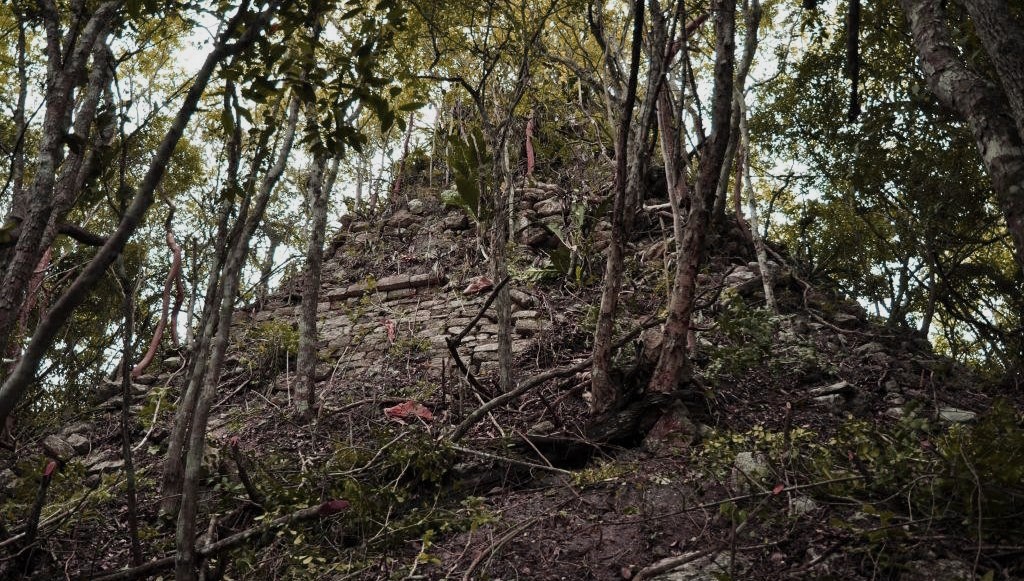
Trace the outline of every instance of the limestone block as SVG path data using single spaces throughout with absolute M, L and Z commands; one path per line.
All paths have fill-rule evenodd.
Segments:
M 70 443 L 57 435 L 52 434 L 43 439 L 41 445 L 47 455 L 48 456 L 60 462 L 65 462 L 76 455 L 76 451 Z
M 533 207 L 533 208 L 539 218 L 547 217 L 561 214 L 563 210 L 563 205 L 561 200 L 553 198 L 539 201 Z

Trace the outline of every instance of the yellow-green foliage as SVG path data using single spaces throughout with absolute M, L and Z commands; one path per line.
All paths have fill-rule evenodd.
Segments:
M 284 368 L 288 360 L 294 360 L 297 355 L 299 343 L 299 333 L 290 323 L 282 321 L 266 321 L 250 328 L 240 337 L 239 342 L 241 349 L 243 364 L 247 365 L 252 372 L 265 381 Z

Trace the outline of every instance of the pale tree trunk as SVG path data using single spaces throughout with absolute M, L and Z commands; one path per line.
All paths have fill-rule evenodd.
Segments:
M 741 142 L 740 147 L 742 154 L 740 161 L 743 167 L 749 214 L 749 226 L 761 275 L 767 308 L 774 313 L 778 313 L 778 307 L 774 293 L 774 276 L 768 264 L 766 247 L 760 231 L 759 218 L 755 193 L 751 176 L 750 161 L 750 144 L 745 97 L 740 95 L 740 102 L 739 130 Z M 757 0 L 753 3 L 757 5 Z
M 1017 265 L 1024 272 L 1024 138 L 1022 126 L 1024 122 L 1024 77 L 1020 51 L 1022 32 L 1010 14 L 1006 2 L 999 0 L 969 0 L 965 2 L 976 30 L 1000 77 L 1001 88 L 965 65 L 952 41 L 944 16 L 940 0 L 900 0 L 907 17 L 924 74 L 932 91 L 945 106 L 953 110 L 971 129 L 1013 240 Z M 1013 48 L 1017 52 L 1001 52 Z
M 196 530 L 199 495 L 199 476 L 202 467 L 208 417 L 220 378 L 224 359 L 230 337 L 230 325 L 242 269 L 247 257 L 251 238 L 262 218 L 271 194 L 286 166 L 293 142 L 298 116 L 298 99 L 293 97 L 289 106 L 288 121 L 276 161 L 264 177 L 252 207 L 241 225 L 225 264 L 220 301 L 216 315 L 218 319 L 216 333 L 211 344 L 210 360 L 192 416 L 176 530 L 176 543 L 177 553 L 175 565 L 177 581 L 193 581 L 197 578 Z
M 136 189 L 132 200 L 116 228 L 89 263 L 41 319 L 21 359 L 0 389 L 0 425 L 18 402 L 33 379 L 39 364 L 58 333 L 75 308 L 84 301 L 93 287 L 121 252 L 154 201 L 154 193 L 166 170 L 169 161 L 217 65 L 228 55 L 249 45 L 266 25 L 275 9 L 274 4 L 252 21 L 241 38 L 229 44 L 227 39 L 231 37 L 243 19 L 241 13 L 232 18 L 224 33 L 198 72 L 167 132 L 157 147 L 147 170 Z M 41 253 L 46 249 L 37 245 L 50 219 L 43 211 L 51 203 L 57 159 L 67 125 L 65 121 L 51 121 L 48 131 L 44 121 L 44 145 L 36 171 L 33 206 L 24 224 L 31 226 L 22 231 L 14 250 L 15 258 L 4 266 L 4 283 L 0 289 L 0 341 L 6 341 L 11 329 L 6 317 L 8 308 L 14 306 L 16 315 L 27 279 L 21 271 L 20 261 L 25 260 L 25 254 Z M 59 103 L 52 105 L 56 113 L 66 113 L 66 109 Z M 67 95 L 56 95 L 55 100 L 67 99 Z M 113 3 L 103 3 L 96 13 Z M 29 267 L 29 273 L 38 261 L 38 256 Z M 36 245 L 27 244 L 33 239 Z M 52 40 L 59 44 L 60 38 Z
M 700 162 L 695 190 L 691 192 L 688 213 L 682 240 L 677 242 L 677 250 L 673 290 L 664 327 L 663 343 L 649 388 L 653 393 L 676 393 L 690 371 L 686 348 L 696 296 L 697 271 L 701 261 L 709 214 L 714 201 L 731 131 L 731 117 L 735 52 L 734 44 L 735 26 L 735 0 L 715 0 L 712 4 L 716 38 L 711 133 L 705 145 Z

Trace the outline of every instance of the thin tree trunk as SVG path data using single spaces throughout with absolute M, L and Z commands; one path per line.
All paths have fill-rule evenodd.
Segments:
M 498 349 L 499 389 L 502 394 L 513 389 L 515 382 L 512 364 L 512 332 L 511 301 L 508 284 L 499 288 L 494 305 L 496 313 L 498 332 Z M 493 267 L 492 275 L 495 282 L 503 280 L 508 276 L 507 249 L 510 231 L 509 224 L 511 204 L 506 192 L 495 191 L 495 206 L 494 223 L 492 228 L 491 251 Z M 511 171 L 509 165 L 507 141 L 503 139 L 499 145 L 500 149 L 492 152 L 494 160 L 492 175 L 500 176 L 508 195 L 512 195 L 513 188 Z
M 232 198 L 227 192 L 232 188 L 249 192 L 240 185 L 239 170 L 241 162 L 241 123 L 235 123 L 225 145 L 227 164 L 224 190 L 221 194 L 218 212 L 214 257 L 208 276 L 205 299 L 199 323 L 202 329 L 192 350 L 188 378 L 177 406 L 168 443 L 168 449 L 162 468 L 160 513 L 167 516 L 174 515 L 179 512 L 182 483 L 184 476 L 184 457 L 192 418 L 210 358 L 209 350 L 217 330 L 218 318 L 216 314 L 223 288 L 220 282 L 229 249 L 233 246 L 234 240 L 230 238 L 229 219 L 234 208 Z M 225 114 L 233 115 L 232 101 L 235 89 L 234 84 L 229 80 L 224 89 L 223 104 Z M 256 159 L 261 157 L 260 149 L 265 146 L 266 138 L 258 140 Z M 240 212 L 238 220 L 244 220 L 244 214 Z
M 612 342 L 614 321 L 621 284 L 624 248 L 626 240 L 625 223 L 627 188 L 627 161 L 630 129 L 637 96 L 638 74 L 641 57 L 642 37 L 644 18 L 644 0 L 637 0 L 634 4 L 633 24 L 630 67 L 623 107 L 616 135 L 615 149 L 616 162 L 614 178 L 611 224 L 611 239 L 608 247 L 597 326 L 594 340 L 592 374 L 592 414 L 601 414 L 615 408 L 621 396 L 619 387 L 612 382 Z
M 765 295 L 766 305 L 771 312 L 778 313 L 778 307 L 774 293 L 774 276 L 768 264 L 767 252 L 760 230 L 756 198 L 751 176 L 750 163 L 750 146 L 749 131 L 747 121 L 747 110 L 745 99 L 741 96 L 740 101 L 739 132 L 741 136 L 741 146 L 742 156 L 741 161 L 744 171 L 749 213 L 749 225 L 760 271 Z M 758 6 L 758 14 L 759 10 L 758 0 L 754 0 L 754 4 Z
M 132 349 L 132 342 L 134 327 L 134 297 L 137 287 L 129 280 L 122 258 L 118 258 L 117 267 L 118 275 L 124 295 L 123 300 L 124 324 L 121 371 L 122 392 L 121 421 L 122 456 L 126 478 L 127 525 L 132 566 L 140 566 L 143 557 L 138 532 L 138 518 L 136 480 L 131 448 L 131 416 L 130 411 L 132 400 L 132 380 L 131 362 L 133 354 Z
M 225 265 L 219 308 L 216 315 L 218 319 L 217 330 L 212 343 L 211 356 L 192 417 L 176 531 L 177 557 L 175 567 L 177 581 L 193 581 L 197 579 L 196 524 L 198 509 L 199 476 L 202 467 L 208 418 L 219 381 L 230 336 L 231 321 L 241 273 L 247 257 L 251 238 L 262 218 L 274 187 L 283 173 L 292 147 L 298 116 L 299 101 L 293 96 L 289 106 L 288 122 L 277 159 L 264 178 L 254 204 L 240 228 Z
M 325 153 L 318 153 L 312 162 L 307 183 L 307 196 L 310 212 L 308 224 L 309 240 L 306 251 L 306 262 L 303 277 L 301 312 L 299 324 L 299 344 L 296 368 L 297 385 L 296 389 L 298 410 L 303 419 L 310 420 L 315 416 L 316 398 L 316 373 L 318 336 L 317 327 L 317 306 L 319 301 L 325 232 L 327 219 L 328 193 L 323 184 L 328 160 Z M 308 104 L 307 123 L 316 123 L 315 105 Z
M 197 74 L 194 81 L 170 127 L 155 152 L 148 169 L 138 186 L 132 201 L 114 232 L 85 268 L 40 321 L 19 363 L 0 388 L 0 425 L 4 421 L 32 381 L 39 365 L 57 334 L 76 307 L 82 303 L 96 283 L 122 251 L 129 238 L 135 231 L 154 200 L 154 191 L 165 173 L 168 162 L 216 67 L 224 57 L 249 45 L 264 28 L 277 4 L 271 6 L 251 23 L 241 38 L 230 45 L 227 41 L 241 22 L 242 13 L 235 16 Z M 3 289 L 0 293 L 0 341 L 5 341 L 10 332 L 10 324 L 6 320 L 7 307 L 20 306 L 21 292 L 8 290 L 8 285 L 25 287 L 20 264 L 32 250 L 24 245 L 34 237 L 23 231 L 15 248 L 16 258 L 5 272 Z M 40 196 L 33 203 L 33 215 L 25 222 L 38 231 L 34 238 L 39 241 L 47 216 L 37 217 L 50 200 L 58 144 L 47 144 L 52 151 L 42 156 L 37 172 L 40 182 L 34 189 Z M 55 135 L 64 135 L 58 125 L 50 128 Z M 44 143 L 49 139 L 44 131 Z M 35 266 L 39 257 L 30 264 Z

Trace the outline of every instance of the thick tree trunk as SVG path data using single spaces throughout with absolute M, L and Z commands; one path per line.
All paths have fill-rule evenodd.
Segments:
M 1024 271 L 1024 139 L 1021 132 L 1019 115 L 1013 113 L 1023 105 L 1020 52 L 992 54 L 992 50 L 1016 45 L 1021 33 L 1014 25 L 1005 3 L 998 0 L 969 0 L 966 4 L 972 15 L 978 14 L 974 24 L 1001 77 L 1002 89 L 976 72 L 967 68 L 953 43 L 943 15 L 940 0 L 900 0 L 907 17 L 925 76 L 932 91 L 944 105 L 958 114 L 970 126 L 1014 243 L 1016 263 Z
M 1011 14 L 1007 0 L 966 0 L 964 4 L 973 22 L 975 32 L 981 40 L 994 66 L 1011 111 L 1016 121 L 1019 134 L 1024 138 L 1024 29 L 1018 11 L 1016 20 Z

